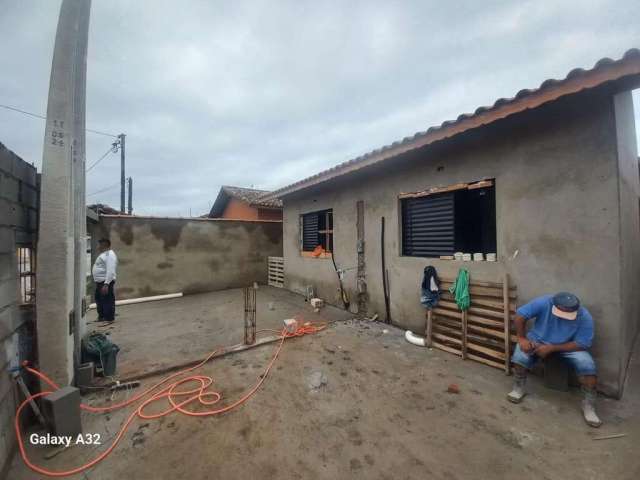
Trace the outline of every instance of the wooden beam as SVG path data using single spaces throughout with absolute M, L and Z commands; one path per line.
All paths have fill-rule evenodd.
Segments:
M 426 342 L 426 346 L 430 348 L 432 347 L 433 341 L 432 335 L 433 331 L 433 314 L 432 309 L 428 309 L 426 315 L 426 336 L 425 334 Z
M 509 303 L 510 305 L 509 296 L 509 276 L 505 271 L 503 281 L 503 303 L 505 307 L 503 310 L 504 326 L 504 340 L 505 360 L 504 367 L 506 376 L 510 374 L 510 314 Z
M 467 358 L 467 342 L 468 336 L 467 321 L 467 317 L 468 313 L 465 309 L 462 312 L 462 358 L 465 359 Z

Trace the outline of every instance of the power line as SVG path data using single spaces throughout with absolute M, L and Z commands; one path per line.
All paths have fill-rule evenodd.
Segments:
M 17 108 L 2 104 L 0 104 L 0 107 L 13 111 L 34 117 L 46 120 L 46 116 L 41 115 L 23 110 Z M 117 138 L 117 135 L 112 134 L 87 128 L 85 130 L 92 133 L 106 136 L 110 137 Z
M 90 166 L 86 168 L 86 172 L 90 171 L 96 166 L 110 153 L 114 153 L 114 146 L 112 145 L 97 161 L 93 162 Z
M 120 181 L 116 182 L 116 183 L 102 189 L 89 194 L 86 196 L 92 196 L 97 194 L 102 193 L 115 187 L 120 185 Z

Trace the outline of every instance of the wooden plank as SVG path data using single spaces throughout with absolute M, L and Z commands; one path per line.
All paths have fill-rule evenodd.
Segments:
M 493 186 L 493 181 L 491 180 L 482 180 L 484 181 L 479 181 L 468 185 L 468 190 L 470 190 L 489 187 Z
M 471 296 L 481 296 L 490 297 L 498 299 L 503 299 L 502 288 L 494 287 L 475 286 L 474 284 L 471 284 L 469 288 L 469 292 Z M 509 297 L 513 299 L 517 299 L 517 292 L 514 290 L 509 290 Z M 441 282 L 441 288 L 448 290 L 446 282 Z
M 453 348 L 442 343 L 436 341 L 432 341 L 434 342 L 432 343 L 434 347 L 447 352 L 452 353 L 459 356 L 462 355 L 460 351 Z
M 480 306 L 493 308 L 498 310 L 503 311 L 504 307 L 502 302 L 498 302 L 487 299 L 477 298 L 471 298 L 471 304 L 472 306 L 476 305 Z M 516 309 L 513 303 L 509 303 L 510 312 L 515 313 Z
M 398 197 L 399 199 L 412 198 L 416 198 L 428 196 L 440 193 L 448 192 L 457 190 L 468 189 L 468 184 L 464 183 L 460 183 L 444 187 L 437 187 L 431 188 L 427 190 L 417 192 L 405 193 L 400 193 Z
M 435 327 L 436 333 L 456 339 L 460 338 L 463 353 L 464 353 L 465 347 L 469 345 L 473 344 L 481 348 L 489 348 L 492 353 L 495 351 L 490 347 L 496 348 L 495 353 L 502 354 L 501 350 L 503 345 L 502 338 L 498 339 L 484 337 L 480 335 L 472 334 L 467 333 L 466 337 L 464 335 L 464 333 L 456 328 L 449 325 L 436 324 Z M 466 345 L 462 340 L 466 338 Z
M 468 321 L 477 323 L 486 326 L 502 329 L 503 323 L 500 321 L 495 320 L 482 317 L 475 315 L 470 314 L 468 317 Z
M 433 330 L 433 314 L 431 309 L 428 309 L 426 315 L 426 330 L 425 335 L 427 347 L 432 347 L 433 340 L 432 336 Z
M 453 300 L 445 299 L 441 299 L 438 303 L 438 307 L 452 310 L 459 311 L 457 304 Z
M 162 366 L 155 370 L 151 369 L 146 371 L 132 372 L 127 374 L 122 378 L 118 378 L 121 383 L 144 379 L 153 376 L 155 376 L 183 369 L 202 363 L 202 359 L 195 359 L 168 366 Z M 222 347 L 218 349 L 216 353 L 208 357 L 206 363 L 210 362 L 214 359 L 269 344 L 283 340 L 281 336 L 269 336 L 256 339 L 255 343 L 249 345 L 243 344 L 239 344 L 229 347 Z M 291 337 L 287 342 L 296 337 Z
M 468 321 L 467 324 L 467 329 L 470 331 L 492 337 L 492 338 L 500 340 L 504 339 L 504 334 L 502 330 L 496 329 L 485 328 Z M 451 328 L 455 328 L 461 331 L 461 322 L 456 319 L 445 317 L 437 320 L 436 324 L 443 324 Z
M 502 283 L 496 282 L 483 281 L 479 281 L 474 279 L 470 282 L 470 286 L 486 287 L 490 287 L 495 288 L 502 290 Z M 455 279 L 444 278 L 440 278 L 441 284 L 448 284 L 450 287 L 454 283 Z M 517 290 L 517 285 L 512 285 L 508 288 L 511 290 Z
M 462 318 L 462 314 L 458 311 L 459 312 L 444 309 L 437 307 L 433 309 L 433 313 L 437 315 L 440 315 L 448 317 L 461 319 Z
M 468 343 L 468 349 L 471 350 L 482 353 L 486 355 L 501 361 L 504 361 L 505 357 L 509 357 L 504 355 L 504 353 L 493 350 L 489 348 L 480 346 L 473 343 Z
M 505 361 L 504 366 L 505 370 L 505 374 L 510 375 L 510 363 L 509 359 L 510 347 L 510 324 L 509 303 L 510 305 L 509 296 L 509 278 L 508 273 L 505 272 L 503 282 L 503 303 L 506 307 L 503 312 L 504 324 L 504 341 Z
M 465 309 L 462 313 L 462 358 L 465 359 L 467 358 L 467 343 L 468 339 L 467 318 L 468 313 Z
M 469 313 L 476 314 L 479 316 L 494 318 L 502 320 L 504 317 L 503 311 L 495 311 L 484 308 L 475 307 L 471 306 L 469 309 Z
M 439 332 L 435 332 L 434 331 L 433 336 L 434 339 L 442 341 L 447 342 L 447 341 L 461 346 L 463 342 L 459 339 Z
M 466 356 L 471 360 L 488 365 L 501 370 L 503 369 L 503 367 L 502 363 L 497 362 L 487 359 L 483 357 L 479 356 L 470 353 Z

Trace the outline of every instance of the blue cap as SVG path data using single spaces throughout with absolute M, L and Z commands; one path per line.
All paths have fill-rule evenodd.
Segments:
M 553 296 L 552 302 L 554 306 L 561 310 L 565 312 L 576 312 L 580 307 L 580 302 L 579 298 L 575 295 L 571 293 L 565 292 L 560 292 Z

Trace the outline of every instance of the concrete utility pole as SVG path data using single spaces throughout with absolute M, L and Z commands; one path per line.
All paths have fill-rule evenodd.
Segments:
M 91 0 L 63 0 L 58 21 L 50 81 L 43 154 L 38 252 L 36 309 L 38 317 L 37 328 L 39 363 L 53 380 L 60 385 L 68 385 L 74 380 L 74 361 L 79 361 L 79 340 L 85 329 L 83 302 L 86 288 L 86 259 L 85 137 L 86 61 Z
M 117 136 L 120 140 L 121 165 L 121 200 L 120 211 L 123 215 L 125 212 L 125 184 L 126 180 L 125 175 L 125 134 L 121 134 Z
M 128 214 L 132 216 L 132 194 L 133 182 L 132 177 L 129 177 L 128 180 Z

